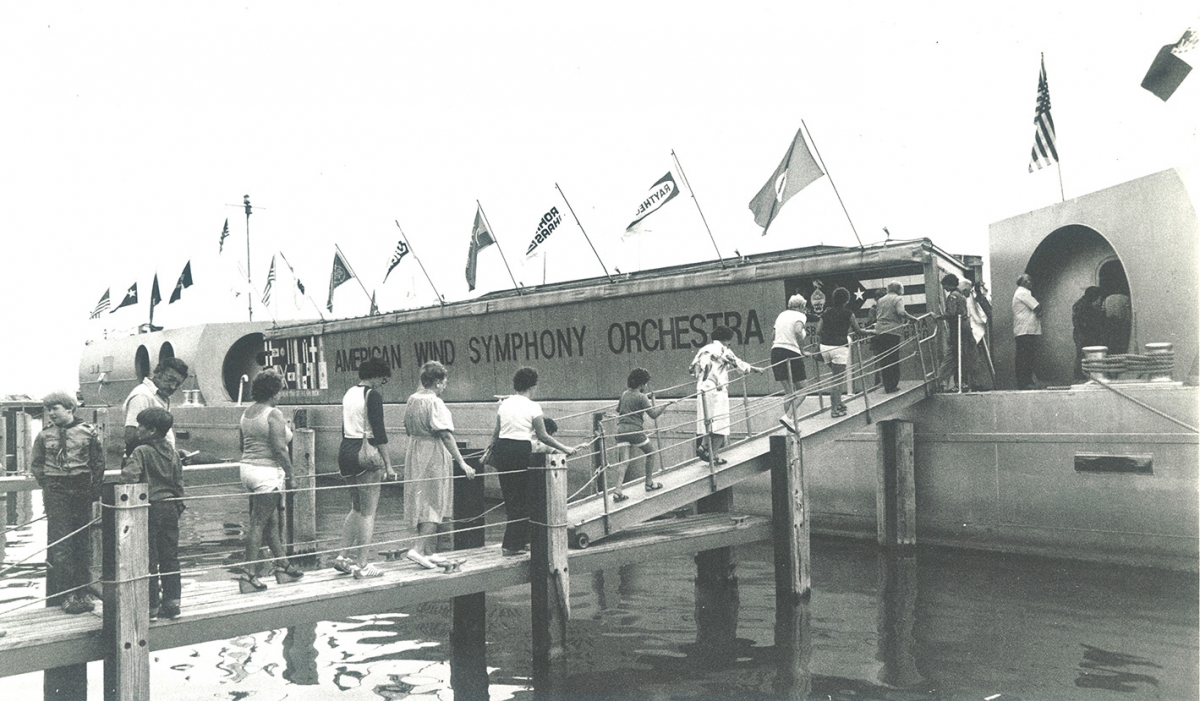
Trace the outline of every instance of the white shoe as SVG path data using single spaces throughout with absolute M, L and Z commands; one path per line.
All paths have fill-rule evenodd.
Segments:
M 788 417 L 784 416 L 779 419 L 779 422 L 785 429 L 794 434 L 798 432 L 792 424 Z
M 410 548 L 405 554 L 406 559 L 411 561 L 426 569 L 435 569 L 439 566 L 425 556 Z

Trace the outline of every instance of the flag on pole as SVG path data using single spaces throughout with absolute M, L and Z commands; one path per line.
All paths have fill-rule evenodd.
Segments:
M 655 212 L 669 201 L 678 195 L 679 191 L 672 173 L 669 172 L 653 184 L 639 206 L 633 220 L 626 228 L 626 234 L 631 233 L 638 224 L 649 215 Z
M 270 302 L 272 288 L 276 275 L 275 257 L 273 255 L 264 287 L 262 302 L 264 306 L 269 306 Z
M 220 235 L 219 242 L 219 254 L 223 251 L 223 247 L 225 239 L 229 236 L 229 223 L 228 218 L 225 221 L 223 229 Z
M 825 174 L 813 157 L 803 137 L 802 130 L 798 130 L 786 155 L 769 180 L 749 203 L 749 207 L 754 214 L 755 223 L 764 228 L 764 235 L 781 207 L 794 195 Z
M 1200 33 L 1189 27 L 1178 42 L 1161 47 L 1141 84 L 1142 87 L 1164 101 L 1168 100 L 1191 70 L 1192 66 L 1181 58 L 1181 55 L 1194 48 L 1200 41 Z
M 113 313 L 123 307 L 137 304 L 138 298 L 137 284 L 135 281 L 128 289 L 123 299 L 110 313 Z
M 488 228 L 480 208 L 477 207 L 470 243 L 466 272 L 466 278 L 470 291 L 475 289 L 477 262 L 477 255 L 483 249 L 495 243 L 494 237 Z
M 409 248 L 404 240 L 400 240 L 394 253 L 388 265 L 387 272 L 386 270 L 384 281 L 386 283 L 388 277 L 392 271 L 396 268 L 403 258 L 403 257 L 409 253 Z
M 376 294 L 374 289 L 371 294 L 369 316 L 379 315 L 379 310 L 378 306 L 376 302 Z
M 152 313 L 154 306 L 161 302 L 161 297 L 157 275 L 156 273 L 153 279 L 152 290 L 149 305 Z
M 544 252 L 544 244 L 548 242 L 549 238 L 562 224 L 562 217 L 556 206 L 551 206 L 539 219 L 533 238 L 527 248 L 526 255 L 527 259 L 532 257 L 536 254 Z
M 109 309 L 111 303 L 110 298 L 110 294 L 111 288 L 108 288 L 103 294 L 91 313 L 89 319 L 97 319 L 105 310 Z
M 1041 66 L 1039 75 L 1037 100 L 1034 119 L 1035 129 L 1034 143 L 1031 150 L 1031 160 L 1027 171 L 1031 173 L 1036 169 L 1047 167 L 1059 161 L 1056 146 L 1056 135 L 1052 117 L 1047 78 L 1043 55 L 1041 61 Z
M 347 281 L 353 276 L 346 261 L 339 250 L 335 252 L 331 274 L 327 307 L 328 311 L 332 312 L 333 308 L 333 296 L 335 288 Z
M 193 284 L 192 275 L 190 268 L 190 260 L 185 265 L 169 300 L 168 304 L 172 303 L 180 299 L 183 289 L 189 287 Z

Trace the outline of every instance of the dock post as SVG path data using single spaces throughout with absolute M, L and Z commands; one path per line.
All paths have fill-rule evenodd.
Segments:
M 16 470 L 19 475 L 30 477 L 34 436 L 32 432 L 32 417 L 24 411 L 15 411 L 15 436 L 10 436 L 10 440 L 15 440 L 15 446 Z M 33 512 L 33 496 L 31 490 L 25 490 L 17 493 L 16 504 L 17 524 L 24 524 L 33 521 L 36 517 Z
M 880 593 L 876 660 L 882 663 L 878 676 L 878 680 L 895 688 L 913 690 L 927 683 L 921 673 L 914 652 L 920 648 L 914 631 L 917 619 L 916 606 L 918 590 L 917 560 L 914 554 L 888 549 L 878 553 L 878 589 Z
M 296 426 L 292 445 L 293 465 L 292 491 L 287 493 L 288 529 L 288 543 L 291 556 L 309 557 L 317 550 L 316 537 L 316 500 L 315 431 L 307 426 L 307 410 L 296 410 L 294 419 Z
M 789 437 L 772 436 L 770 440 L 770 453 L 772 500 L 772 537 L 775 565 L 776 607 L 797 601 L 809 594 L 811 589 L 810 554 L 810 525 L 807 515 L 808 494 L 805 488 L 802 447 L 799 437 L 789 433 Z
M 103 597 L 104 701 L 150 699 L 148 634 L 149 624 L 148 550 L 148 484 L 106 484 L 104 491 L 103 529 L 104 534 Z
M 880 545 L 885 547 L 912 546 L 916 545 L 916 507 L 914 473 L 914 431 L 912 422 L 901 420 L 886 420 L 877 423 L 877 538 Z
M 727 546 L 699 552 L 695 557 L 697 575 L 695 582 L 695 617 L 697 628 L 697 651 L 703 661 L 726 662 L 736 654 L 736 640 L 737 620 L 740 603 L 737 577 L 735 573 L 736 561 L 732 547 Z M 732 506 L 733 496 L 732 489 L 727 487 L 701 499 L 696 502 L 697 513 L 727 513 Z
M 455 596 L 451 600 L 452 625 L 450 635 L 450 681 L 455 699 L 462 701 L 487 701 L 489 697 L 486 649 L 486 596 L 484 592 Z M 484 467 L 480 462 L 482 450 L 464 451 L 464 458 L 476 471 L 476 477 L 468 481 L 458 465 L 454 466 L 453 510 L 454 518 L 453 546 L 455 551 L 483 547 L 485 543 L 484 520 L 485 503 L 484 492 Z
M 530 468 L 530 565 L 532 624 L 532 678 L 535 698 L 540 701 L 565 700 L 567 696 L 566 624 L 570 616 L 567 541 L 567 468 L 563 454 L 550 454 L 545 468 Z
M 791 601 L 777 602 L 775 621 L 774 638 L 778 664 L 772 689 L 777 698 L 793 701 L 807 701 L 811 698 L 812 682 L 811 666 L 812 648 L 810 601 L 806 598 Z

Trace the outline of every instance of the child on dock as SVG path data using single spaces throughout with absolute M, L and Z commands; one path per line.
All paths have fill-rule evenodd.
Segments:
M 47 521 L 47 589 L 49 606 L 62 606 L 67 613 L 78 614 L 92 611 L 94 606 L 86 589 L 91 580 L 91 543 L 88 531 L 93 511 L 92 505 L 98 498 L 105 468 L 99 428 L 74 417 L 76 401 L 69 393 L 58 391 L 49 394 L 42 400 L 48 425 L 35 438 L 32 452 L 31 471 L 42 491 Z
M 644 415 L 657 420 L 673 402 L 655 406 L 652 394 L 646 394 L 651 377 L 650 373 L 643 368 L 634 368 L 627 377 L 627 388 L 619 399 L 616 442 L 629 449 L 629 459 L 617 463 L 614 478 L 608 482 L 613 491 L 613 502 L 623 501 L 628 498 L 623 492 L 624 479 L 628 469 L 635 461 L 644 461 L 644 487 L 647 492 L 661 489 L 663 485 L 653 479 L 653 452 L 644 427 Z M 635 451 L 642 453 L 636 456 Z
M 178 453 L 166 438 L 173 425 L 173 416 L 165 409 L 153 407 L 141 410 L 137 415 L 138 431 L 138 445 L 124 463 L 121 476 L 124 483 L 147 482 L 149 489 L 149 587 L 151 617 L 177 618 L 180 614 L 181 580 L 178 556 L 179 518 L 185 507 L 180 499 L 184 496 L 182 466 Z

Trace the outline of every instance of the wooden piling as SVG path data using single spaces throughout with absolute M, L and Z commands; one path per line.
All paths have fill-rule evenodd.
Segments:
M 293 466 L 292 490 L 287 493 L 288 533 L 289 555 L 302 557 L 309 556 L 317 550 L 316 537 L 316 501 L 315 430 L 306 427 L 295 429 L 292 446 Z M 298 417 L 304 409 L 297 412 Z
M 451 601 L 452 625 L 450 635 L 450 680 L 455 700 L 462 701 L 487 701 L 489 697 L 486 646 L 486 594 L 481 592 L 453 597 Z M 466 462 L 477 471 L 473 480 L 465 480 L 465 474 L 456 465 L 454 469 L 454 550 L 462 550 L 481 547 L 485 544 L 484 520 L 483 515 L 485 508 L 483 466 L 479 461 L 482 451 L 463 451 Z
M 771 436 L 770 443 L 772 498 L 772 539 L 775 563 L 776 607 L 807 597 L 811 589 L 810 554 L 811 528 L 808 517 L 808 498 L 804 472 L 802 446 L 799 436 L 790 433 L 787 437 Z
M 32 417 L 24 411 L 16 411 L 15 416 L 15 434 L 9 438 L 15 441 L 16 472 L 20 475 L 27 476 L 31 474 L 31 467 L 34 436 L 32 432 Z M 16 499 L 17 524 L 23 524 L 31 522 L 36 517 L 33 511 L 33 498 L 32 491 L 27 490 L 18 493 Z
M 736 573 L 736 559 L 732 547 L 721 547 L 698 552 L 694 559 L 696 565 L 695 594 L 695 617 L 697 628 L 697 654 L 703 659 L 709 659 L 715 662 L 728 662 L 730 657 L 735 654 L 737 619 L 740 603 Z M 697 513 L 728 513 L 732 506 L 733 494 L 731 488 L 725 488 L 697 501 L 696 506 Z
M 914 470 L 914 431 L 912 422 L 901 420 L 885 420 L 877 423 L 877 537 L 879 544 L 885 547 L 912 546 L 916 545 L 916 508 Z
M 552 453 L 545 468 L 530 469 L 530 568 L 532 623 L 532 677 L 535 699 L 542 701 L 555 701 L 567 699 L 566 623 L 570 616 L 569 603 L 569 577 L 567 563 L 567 471 L 564 456 Z
M 775 698 L 791 701 L 806 701 L 811 698 L 812 684 L 811 664 L 812 654 L 812 641 L 810 603 L 807 597 L 790 601 L 777 601 L 774 636 L 778 665 L 772 687 Z
M 106 484 L 104 491 L 104 542 L 103 584 L 104 692 L 105 701 L 137 701 L 150 698 L 148 633 L 149 625 L 148 484 Z

